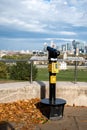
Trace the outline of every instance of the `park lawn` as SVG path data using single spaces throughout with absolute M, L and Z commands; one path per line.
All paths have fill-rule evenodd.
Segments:
M 74 81 L 75 79 L 74 74 L 75 76 L 75 70 L 73 69 L 69 69 L 71 70 L 60 70 L 59 73 L 56 74 L 57 81 Z M 38 71 L 36 80 L 47 81 L 49 80 L 49 75 L 48 68 L 39 68 Z M 83 82 L 87 82 L 87 70 L 86 69 L 84 70 L 79 70 L 78 68 L 77 73 L 77 81 Z
M 87 82 L 87 69 L 85 70 L 81 70 L 77 71 L 78 79 L 78 81 L 83 81 Z
M 56 77 L 57 81 L 71 81 L 71 82 L 75 81 L 75 80 L 74 76 L 75 74 L 75 70 L 74 69 L 71 69 L 67 70 L 60 70 L 59 73 L 56 74 Z M 48 68 L 38 68 L 38 71 L 36 81 L 49 81 L 49 75 Z M 80 69 L 82 70 L 78 69 L 77 72 L 77 80 L 76 81 L 85 82 L 87 82 L 87 69 Z M 16 80 L 4 79 L 0 79 L 0 83 L 15 82 L 21 82 L 21 80 Z
M 56 74 L 57 78 L 57 81 L 74 81 L 74 70 L 61 70 L 61 72 L 60 70 L 58 74 Z
M 36 80 L 38 80 L 41 81 L 39 80 L 48 81 L 49 79 L 49 75 L 48 68 L 38 68 L 38 71 Z

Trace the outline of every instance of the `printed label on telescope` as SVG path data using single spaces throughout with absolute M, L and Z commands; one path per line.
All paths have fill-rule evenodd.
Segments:
M 52 63 L 52 73 L 58 73 L 58 62 L 54 63 Z
M 50 83 L 56 83 L 56 76 L 50 76 Z

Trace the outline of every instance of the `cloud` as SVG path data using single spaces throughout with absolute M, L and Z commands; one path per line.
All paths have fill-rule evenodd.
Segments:
M 74 32 L 64 31 L 60 31 L 60 34 L 67 35 L 76 35 L 76 33 Z
M 44 23 L 48 26 L 50 21 L 50 24 L 56 23 L 57 24 L 61 22 L 69 23 L 70 24 L 76 26 L 87 26 L 87 16 L 86 18 L 87 11 L 86 13 L 87 9 L 85 11 L 84 6 L 86 9 L 85 5 L 87 5 L 87 1 L 85 0 L 82 1 L 80 0 L 79 1 L 75 0 L 68 1 L 64 0 L 52 0 L 48 2 L 45 0 L 17 0 L 17 2 L 13 0 L 8 0 L 8 2 L 5 0 L 1 0 L 0 3 L 1 12 L 0 15 L 1 16 L 0 20 L 2 23 L 2 24 L 10 24 L 19 27 L 17 26 L 21 27 L 26 30 L 27 28 L 31 30 L 31 29 L 35 28 L 35 31 L 39 29 L 39 30 L 43 30 L 44 32 Z M 4 19 L 4 23 L 3 23 L 3 19 Z M 39 25 L 39 28 L 38 27 Z
M 45 38 L 43 40 L 48 37 L 49 40 L 49 37 L 53 39 L 58 38 L 59 40 L 61 39 L 65 41 L 67 40 L 80 39 L 81 39 L 81 34 L 86 34 L 87 30 L 87 0 L 45 0 L 4 0 L 0 0 L 0 26 L 1 26 L 7 29 L 9 35 L 11 36 L 12 31 L 16 30 L 15 32 L 16 34 L 22 31 L 22 34 L 24 31 L 24 37 L 25 35 L 25 31 L 27 36 L 29 35 L 31 36 L 30 34 L 31 32 L 34 38 L 37 32 L 38 34 L 39 40 L 41 37 L 41 35 L 39 36 L 40 32 L 41 33 L 43 34 Z M 85 32 L 81 29 L 83 28 L 86 28 Z M 11 30 L 11 33 L 9 33 L 9 30 Z M 33 31 L 35 33 L 32 33 Z M 5 34 L 4 32 L 3 35 Z M 2 31 L 1 29 L 0 31 Z M 20 34 L 21 36 L 21 33 Z M 43 35 L 42 37 L 43 38 Z

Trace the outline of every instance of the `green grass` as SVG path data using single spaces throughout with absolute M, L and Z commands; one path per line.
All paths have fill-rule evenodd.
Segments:
M 74 81 L 74 70 L 64 70 L 60 71 L 57 75 L 56 73 L 57 79 L 57 81 Z
M 73 83 L 74 79 L 74 74 L 75 76 L 74 71 L 75 73 L 74 69 L 69 69 L 71 70 L 63 70 L 58 72 L 60 73 L 56 74 L 57 80 L 58 81 L 72 81 Z M 38 68 L 38 71 L 36 80 L 39 81 L 49 81 L 49 75 L 48 68 Z M 80 69 L 82 70 L 78 69 L 77 72 L 77 81 L 83 82 L 87 82 L 87 69 Z M 0 79 L 0 83 L 9 82 L 18 82 L 18 81 L 6 79 Z
M 38 68 L 38 71 L 36 80 L 40 80 L 47 81 L 49 80 L 49 76 L 48 69 L 46 68 Z
M 79 70 L 78 72 L 77 70 L 78 80 L 79 81 L 83 81 L 87 82 L 87 70 Z
M 74 77 L 75 73 L 74 69 L 69 69 L 71 70 L 62 70 L 58 72 L 60 73 L 56 74 L 57 80 L 58 81 L 74 81 Z M 44 81 L 48 81 L 49 79 L 49 73 L 47 68 L 39 68 L 38 70 L 37 79 L 35 80 Z M 77 70 L 77 81 L 86 82 L 87 82 L 87 70 Z

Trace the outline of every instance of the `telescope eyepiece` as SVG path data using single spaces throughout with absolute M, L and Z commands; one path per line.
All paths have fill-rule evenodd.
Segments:
M 60 55 L 60 51 L 59 51 L 56 49 L 48 46 L 47 49 L 49 53 L 49 55 L 48 59 L 52 58 L 56 58 Z

